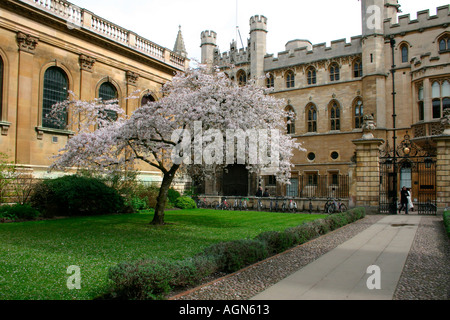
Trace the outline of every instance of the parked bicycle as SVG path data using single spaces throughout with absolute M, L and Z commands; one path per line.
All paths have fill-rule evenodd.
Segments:
M 208 203 L 206 202 L 206 198 L 202 199 L 204 200 L 198 199 L 197 202 L 197 208 L 208 208 Z
M 297 203 L 293 199 L 289 199 L 289 205 L 288 209 L 290 212 L 294 212 L 294 213 L 298 211 Z
M 342 199 L 333 199 L 329 198 L 329 199 L 325 205 L 325 212 L 329 214 L 344 212 L 348 210 L 346 205 L 340 200 Z
M 217 210 L 231 210 L 232 208 L 232 207 L 227 201 L 225 197 L 215 208 Z

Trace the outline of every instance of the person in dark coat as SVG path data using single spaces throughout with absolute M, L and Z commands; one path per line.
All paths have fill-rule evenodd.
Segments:
M 405 214 L 408 214 L 408 198 L 409 194 L 407 188 L 404 186 L 401 191 L 401 206 L 399 210 L 399 215 L 401 211 L 401 210 L 405 209 Z
M 262 189 L 260 186 L 256 194 L 256 197 L 262 197 L 263 195 Z

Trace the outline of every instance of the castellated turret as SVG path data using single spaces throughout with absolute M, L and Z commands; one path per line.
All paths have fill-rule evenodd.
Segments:
M 267 18 L 264 16 L 256 15 L 250 18 L 250 40 L 249 42 L 250 46 L 249 51 L 251 63 L 251 77 L 257 79 L 264 76 L 264 58 L 266 54 L 266 49 L 267 29 Z
M 206 64 L 207 66 L 212 67 L 214 62 L 214 53 L 216 49 L 217 37 L 217 33 L 213 31 L 209 30 L 201 32 L 201 62 L 202 64 Z

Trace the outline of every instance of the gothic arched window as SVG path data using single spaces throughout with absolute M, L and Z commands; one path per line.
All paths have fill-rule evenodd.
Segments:
M 312 85 L 317 83 L 317 78 L 316 69 L 313 67 L 312 67 L 308 69 L 307 74 L 307 81 L 308 85 Z
M 288 71 L 286 74 L 286 87 L 289 88 L 294 88 L 295 86 L 295 76 L 293 71 Z
M 339 104 L 335 101 L 333 101 L 330 105 L 330 129 L 333 130 L 340 130 L 340 108 Z
M 338 64 L 337 63 L 333 63 L 330 67 L 330 81 L 339 81 L 340 79 L 340 69 Z
M 67 112 L 63 112 L 56 117 L 49 117 L 53 109 L 55 104 L 65 101 L 68 97 L 68 79 L 66 73 L 59 67 L 54 66 L 46 69 L 44 76 L 43 93 L 42 116 L 42 126 L 47 128 L 60 129 L 66 129 L 68 119 Z
M 360 61 L 359 59 L 355 61 L 353 65 L 353 73 L 355 78 L 357 78 L 362 77 L 363 73 L 362 64 L 361 59 Z
M 266 87 L 269 88 L 273 88 L 274 86 L 274 78 L 273 74 L 269 74 L 269 75 L 266 80 Z
M 239 86 L 245 86 L 247 82 L 247 76 L 245 71 L 244 70 L 240 70 L 237 74 L 237 79 Z
M 363 103 L 364 102 L 360 99 L 357 99 L 354 104 L 354 124 L 355 128 L 362 128 L 364 116 Z
M 287 117 L 286 118 L 286 129 L 287 134 L 295 134 L 295 112 L 292 106 L 287 106 L 289 107 L 286 107 L 285 111 L 289 113 Z
M 404 43 L 401 47 L 401 58 L 402 63 L 407 63 L 409 59 L 409 50 L 407 45 L 405 44 Z
M 315 106 L 315 105 L 312 104 L 307 107 L 306 112 L 307 124 L 308 132 L 317 132 L 317 110 Z

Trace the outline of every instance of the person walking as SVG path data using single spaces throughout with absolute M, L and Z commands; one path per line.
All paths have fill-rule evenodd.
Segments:
M 407 203 L 408 212 L 413 211 L 414 211 L 414 206 L 412 200 L 411 189 L 409 188 L 407 188 L 408 196 L 407 195 L 408 205 Z
M 405 186 L 404 185 L 401 191 L 401 206 L 399 210 L 399 215 L 403 209 L 404 207 L 405 209 L 405 214 L 408 214 L 408 192 Z

